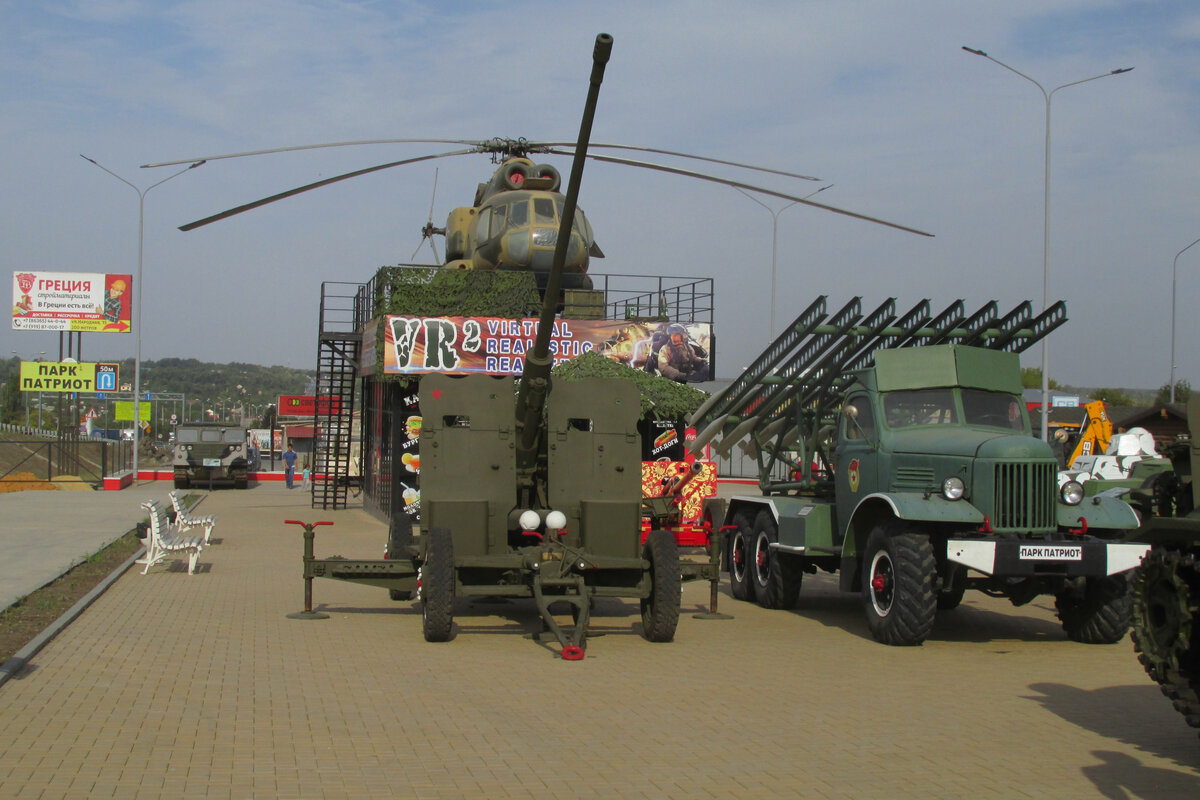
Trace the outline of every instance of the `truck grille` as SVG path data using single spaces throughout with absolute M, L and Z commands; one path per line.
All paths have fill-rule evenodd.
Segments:
M 1014 529 L 1025 530 L 1056 527 L 1055 504 L 1055 465 L 1050 463 L 996 463 L 994 473 L 994 492 L 995 504 L 991 522 L 995 529 Z

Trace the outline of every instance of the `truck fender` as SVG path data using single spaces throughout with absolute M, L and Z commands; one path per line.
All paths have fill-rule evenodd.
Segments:
M 1132 507 L 1119 497 L 1127 491 L 1124 487 L 1107 490 L 1084 500 L 1078 506 L 1070 506 L 1060 501 L 1057 505 L 1057 522 L 1060 528 L 1077 528 L 1081 526 L 1080 519 L 1085 519 L 1088 529 L 1131 530 L 1139 526 L 1138 518 Z
M 971 504 L 962 500 L 950 502 L 940 495 L 911 493 L 889 493 L 877 492 L 865 496 L 852 511 L 843 543 L 840 582 L 842 591 L 855 591 L 859 583 L 860 555 L 865 549 L 867 538 L 877 526 L 890 519 L 978 526 L 983 523 L 984 515 Z

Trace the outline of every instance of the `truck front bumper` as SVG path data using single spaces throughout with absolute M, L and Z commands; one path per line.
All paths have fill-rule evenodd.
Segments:
M 1098 541 L 1069 541 L 1049 542 L 1006 540 L 947 540 L 947 560 L 988 575 L 1010 576 L 1064 575 L 1069 576 L 1108 576 L 1128 571 L 1137 567 L 1149 549 L 1149 545 L 1130 543 L 1113 543 Z

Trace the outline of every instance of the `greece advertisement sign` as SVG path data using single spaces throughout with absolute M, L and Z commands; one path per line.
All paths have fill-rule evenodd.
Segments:
M 484 317 L 422 317 L 398 315 L 384 317 L 383 357 L 380 367 L 383 374 L 419 375 L 428 373 L 514 375 L 521 373 L 526 355 L 534 348 L 539 320 Z M 700 382 L 712 379 L 711 325 L 696 323 L 558 319 L 554 321 L 549 347 L 555 365 L 592 351 L 623 364 L 681 382 Z
M 13 273 L 13 300 L 12 329 L 17 330 L 128 333 L 131 328 L 131 275 L 92 273 L 68 273 L 33 271 L 18 271 Z

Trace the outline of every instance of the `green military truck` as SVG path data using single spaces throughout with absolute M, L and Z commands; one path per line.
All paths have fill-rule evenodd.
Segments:
M 177 489 L 186 489 L 192 486 L 210 486 L 218 482 L 224 484 L 232 482 L 235 488 L 246 489 L 253 455 L 252 443 L 246 429 L 219 423 L 185 423 L 177 426 L 173 454 L 174 484 Z
M 857 298 L 830 315 L 821 296 L 727 390 L 714 396 L 688 420 L 698 432 L 692 452 L 710 443 L 722 454 L 739 442 L 758 461 L 760 494 L 712 501 L 705 514 L 728 532 L 724 556 L 734 597 L 776 609 L 795 606 L 804 573 L 838 572 L 842 591 L 860 591 L 870 631 L 878 641 L 893 645 L 920 645 L 931 633 L 937 611 L 956 607 L 967 588 L 1009 598 L 1017 606 L 1051 593 L 1067 636 L 1083 643 L 1111 643 L 1122 639 L 1130 624 L 1129 574 L 1148 548 L 1119 540 L 1138 525 L 1134 511 L 1113 492 L 1086 498 L 1079 483 L 1056 484 L 1057 462 L 1049 445 L 1032 435 L 1022 391 L 1018 354 L 1066 320 L 1061 302 L 1034 318 L 1028 302 L 1000 317 L 993 301 L 969 316 L 960 301 L 935 316 L 926 300 L 899 316 L 892 299 L 865 315 Z

